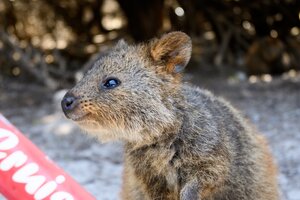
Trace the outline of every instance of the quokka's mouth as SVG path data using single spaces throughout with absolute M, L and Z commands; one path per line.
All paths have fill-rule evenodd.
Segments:
M 86 120 L 91 113 L 77 113 L 71 112 L 73 113 L 68 113 L 64 115 L 67 117 L 67 118 L 76 122 L 82 121 Z
M 90 114 L 91 113 L 85 113 L 87 114 L 75 115 L 68 117 L 72 120 L 77 122 L 85 120 Z

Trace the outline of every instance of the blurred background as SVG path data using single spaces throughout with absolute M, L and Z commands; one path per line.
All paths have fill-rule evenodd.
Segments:
M 1 0 L 0 5 L 0 68 L 2 76 L 24 81 L 36 82 L 52 89 L 58 89 L 74 83 L 78 71 L 84 71 L 89 67 L 87 61 L 92 55 L 100 54 L 121 38 L 134 42 L 146 41 L 165 32 L 179 30 L 186 32 L 193 38 L 193 59 L 189 69 L 193 68 L 220 73 L 231 73 L 239 71 L 249 75 L 271 74 L 277 75 L 292 70 L 300 70 L 300 1 L 294 0 L 256 0 L 252 1 L 240 0 L 146 0 L 141 3 L 139 0 L 62 0 L 58 1 L 50 0 Z
M 117 199 L 121 182 L 122 160 L 122 145 L 118 143 L 114 144 L 100 144 L 81 133 L 76 126 L 65 119 L 60 109 L 60 101 L 66 90 L 76 83 L 91 66 L 94 61 L 106 53 L 119 39 L 123 38 L 130 43 L 143 42 L 169 31 L 182 30 L 191 36 L 193 43 L 192 59 L 187 68 L 184 80 L 208 89 L 228 99 L 245 114 L 268 138 L 279 167 L 279 178 L 282 191 L 282 199 L 293 200 L 300 200 L 300 120 L 300 0 L 142 0 L 0 0 L 0 111 L 23 131 L 36 144 L 99 199 Z

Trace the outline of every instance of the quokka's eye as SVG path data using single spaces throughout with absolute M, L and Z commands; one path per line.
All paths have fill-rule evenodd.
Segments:
M 105 89 L 112 89 L 120 85 L 120 83 L 121 83 L 119 79 L 115 78 L 108 78 L 102 82 L 101 87 Z

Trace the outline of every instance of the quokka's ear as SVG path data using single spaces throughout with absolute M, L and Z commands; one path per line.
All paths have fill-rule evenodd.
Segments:
M 188 63 L 191 57 L 192 45 L 190 37 L 186 34 L 178 31 L 179 32 L 172 32 L 164 35 L 160 38 L 158 39 L 154 39 L 154 40 L 150 42 L 150 51 L 152 58 L 156 61 L 163 63 L 166 67 L 167 72 L 172 73 L 178 73 L 182 71 Z
M 120 39 L 117 43 L 115 47 L 115 49 L 120 49 L 128 47 L 128 45 L 124 39 Z

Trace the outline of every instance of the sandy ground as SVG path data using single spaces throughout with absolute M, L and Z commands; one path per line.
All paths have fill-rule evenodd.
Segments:
M 0 111 L 53 160 L 66 171 L 99 200 L 114 200 L 119 199 L 118 195 L 120 190 L 121 183 L 122 161 L 122 143 L 117 143 L 101 144 L 84 134 L 71 122 L 64 117 L 60 109 L 59 100 L 63 93 L 52 94 L 36 86 L 30 85 L 23 85 L 9 81 L 2 81 L 0 84 Z M 279 166 L 279 180 L 282 193 L 282 199 L 287 200 L 300 200 L 300 80 L 299 76 L 292 78 L 277 78 L 269 83 L 261 81 L 252 84 L 245 80 L 241 80 L 237 77 L 233 77 L 229 79 L 221 78 L 210 78 L 198 76 L 196 77 L 186 76 L 193 82 L 201 87 L 208 88 L 218 95 L 222 96 L 229 100 L 249 118 L 269 140 L 274 155 Z

